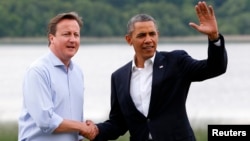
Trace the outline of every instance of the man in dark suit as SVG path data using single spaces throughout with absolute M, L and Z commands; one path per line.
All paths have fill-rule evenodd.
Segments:
M 224 37 L 218 32 L 217 24 L 213 9 L 204 2 L 199 2 L 195 8 L 200 22 L 200 26 L 190 22 L 190 26 L 198 31 L 208 36 L 208 58 L 204 60 L 196 60 L 192 58 L 183 50 L 178 50 L 170 52 L 161 52 L 157 51 L 158 37 L 158 29 L 155 20 L 150 16 L 146 14 L 139 14 L 131 18 L 128 24 L 128 33 L 126 36 L 126 40 L 129 45 L 133 46 L 135 53 L 134 59 L 114 72 L 111 77 L 111 109 L 109 119 L 102 123 L 97 124 L 99 133 L 94 140 L 98 141 L 113 140 L 129 131 L 131 141 L 195 141 L 195 137 L 188 118 L 185 106 L 189 88 L 191 83 L 195 81 L 200 81 L 215 77 L 226 72 L 227 64 L 227 56 L 224 44 Z

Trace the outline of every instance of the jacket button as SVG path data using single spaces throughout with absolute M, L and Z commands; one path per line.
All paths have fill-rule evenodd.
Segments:
M 150 119 L 148 117 L 147 122 L 150 122 Z

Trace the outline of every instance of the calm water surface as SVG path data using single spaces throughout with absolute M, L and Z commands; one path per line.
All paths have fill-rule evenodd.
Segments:
M 250 44 L 248 43 L 227 43 L 227 48 L 229 60 L 228 69 L 226 73 L 218 77 L 201 82 L 196 82 L 192 84 L 187 101 L 187 111 L 191 120 L 198 123 L 202 121 L 207 123 L 207 119 L 226 123 L 228 122 L 250 124 Z M 104 120 L 108 115 L 110 107 L 110 76 L 113 71 L 133 58 L 133 48 L 124 44 L 107 44 L 101 45 L 97 45 L 82 45 L 78 53 L 73 59 L 75 61 L 82 67 L 85 77 L 85 85 L 86 89 L 85 94 L 84 115 L 86 119 L 91 119 L 97 122 Z M 37 58 L 48 51 L 47 45 L 0 45 L 0 75 L 0 120 L 17 120 L 20 112 L 22 99 L 21 86 L 24 73 L 27 66 Z M 160 44 L 157 50 L 164 50 L 168 51 L 178 49 L 185 49 L 193 58 L 202 59 L 206 58 L 207 54 L 207 44 Z

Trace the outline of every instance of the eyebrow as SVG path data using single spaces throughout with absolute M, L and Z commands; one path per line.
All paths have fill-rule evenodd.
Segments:
M 142 32 L 136 35 L 139 36 L 140 36 L 148 34 L 153 35 L 151 34 L 155 35 L 157 33 L 154 31 L 150 31 L 152 32 Z

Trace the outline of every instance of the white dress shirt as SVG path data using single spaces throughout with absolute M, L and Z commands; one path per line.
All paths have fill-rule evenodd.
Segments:
M 133 60 L 132 67 L 132 73 L 130 87 L 130 93 L 133 101 L 136 107 L 143 115 L 147 117 L 150 103 L 151 93 L 152 81 L 153 63 L 155 56 L 155 55 L 151 58 L 150 58 L 144 62 L 144 68 L 140 68 L 136 67 L 135 62 L 135 60 Z

